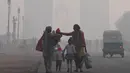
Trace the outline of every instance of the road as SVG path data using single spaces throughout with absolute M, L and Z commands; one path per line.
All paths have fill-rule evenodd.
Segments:
M 36 73 L 37 66 L 39 62 L 40 58 L 40 56 L 34 55 L 30 55 L 18 54 L 20 55 L 16 54 L 18 55 L 14 54 L 8 54 L 0 53 L 0 73 Z
M 4 54 L 0 54 L 0 73 L 45 73 L 45 69 L 42 57 L 39 55 L 14 55 Z M 92 61 L 93 68 L 89 70 L 85 69 L 85 67 L 83 68 L 84 72 L 82 73 L 129 73 L 130 71 L 130 54 L 128 51 L 123 59 L 122 57 L 121 59 L 121 57 L 117 55 L 112 58 L 109 57 L 105 58 L 102 57 L 102 53 L 92 54 L 91 53 L 92 57 L 92 59 L 93 63 Z M 62 72 L 59 72 L 60 73 L 67 73 L 66 70 L 66 63 L 63 63 L 62 68 Z M 59 73 L 57 72 L 55 72 L 55 62 L 53 62 L 53 66 L 52 69 L 53 73 Z M 73 68 L 74 70 L 75 66 L 73 63 Z
M 89 70 L 88 70 L 84 68 L 84 72 L 82 73 L 129 73 L 130 71 L 130 53 L 127 52 L 125 57 L 123 58 L 122 58 L 119 56 L 118 55 L 113 57 L 114 58 L 106 57 L 108 58 L 103 58 L 101 53 L 96 54 L 92 54 L 92 59 L 93 63 L 92 61 L 93 68 Z M 38 73 L 45 73 L 45 70 L 44 65 L 42 60 L 42 63 L 39 69 Z M 61 73 L 67 73 L 66 70 L 66 65 L 67 64 L 63 63 L 62 68 L 62 72 L 58 72 Z M 53 68 L 52 66 L 53 73 L 58 73 L 56 72 L 55 71 L 55 64 L 53 61 Z

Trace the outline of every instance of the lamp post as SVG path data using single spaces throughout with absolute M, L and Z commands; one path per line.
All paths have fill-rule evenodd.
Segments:
M 17 34 L 17 38 L 19 41 L 19 31 L 20 19 L 20 8 L 18 8 L 18 23 Z
M 11 0 L 8 0 L 8 22 L 7 31 L 7 35 L 8 39 L 7 37 L 7 43 L 11 42 L 10 41 L 10 20 L 11 8 Z
M 16 23 L 17 19 L 14 15 L 13 17 L 13 35 L 12 33 L 13 37 L 13 42 L 17 41 L 16 40 Z
M 22 16 L 23 26 L 23 30 L 22 28 L 23 31 L 23 35 L 22 33 L 23 37 L 24 40 L 24 16 Z

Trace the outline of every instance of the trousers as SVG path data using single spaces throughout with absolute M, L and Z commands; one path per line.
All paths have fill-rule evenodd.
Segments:
M 81 69 L 83 65 L 84 64 L 81 64 L 82 59 L 83 61 L 83 57 L 80 57 L 76 56 L 74 62 L 75 60 L 76 70 L 80 68 Z
M 46 73 L 51 73 L 52 71 L 51 72 L 52 62 L 52 56 L 44 56 L 44 63 L 46 71 Z
M 83 60 L 84 52 L 84 47 L 75 47 L 77 54 L 75 56 L 75 60 L 76 70 L 81 69 L 82 69 L 83 64 L 81 64 L 82 60 Z

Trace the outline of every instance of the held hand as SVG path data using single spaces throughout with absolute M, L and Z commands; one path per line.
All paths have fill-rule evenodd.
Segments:
M 63 57 L 63 63 L 65 61 L 65 57 Z
M 59 27 L 56 31 L 56 33 L 61 34 Z
M 61 37 L 63 33 L 59 31 L 56 31 L 56 33 L 61 35 Z
M 64 62 L 65 60 L 64 53 L 62 53 L 62 56 Z

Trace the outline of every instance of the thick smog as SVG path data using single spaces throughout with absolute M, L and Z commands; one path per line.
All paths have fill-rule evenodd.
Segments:
M 130 41 L 129 37 L 130 37 L 129 33 L 130 15 L 130 9 L 129 0 L 0 0 L 0 39 L 0 73 L 130 73 Z

